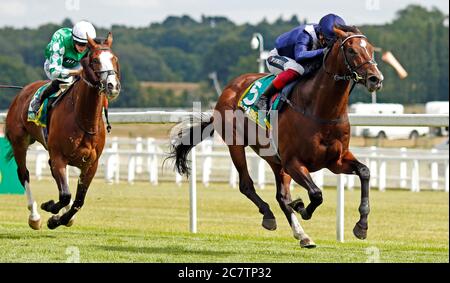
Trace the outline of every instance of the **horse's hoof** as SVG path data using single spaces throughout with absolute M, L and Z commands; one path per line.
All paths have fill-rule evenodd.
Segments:
M 299 213 L 305 208 L 303 200 L 300 198 L 298 198 L 287 205 L 289 206 L 295 211 Z
M 76 217 L 72 217 L 67 224 L 64 225 L 67 227 L 71 227 L 73 225 L 75 218 Z
M 311 239 L 307 238 L 300 240 L 300 244 L 301 248 L 309 248 L 307 249 L 315 248 L 316 246 L 316 245 Z
M 41 218 L 36 219 L 38 220 L 33 220 L 30 218 L 29 217 L 28 222 L 29 226 L 34 230 L 40 230 L 42 226 L 42 222 Z
M 367 228 L 364 228 L 358 223 L 357 222 L 353 230 L 353 234 L 354 234 L 356 238 L 363 240 L 367 238 Z
M 51 212 L 51 208 L 55 205 L 55 202 L 52 200 L 49 201 L 41 204 L 41 209 L 45 210 L 43 211 Z
M 276 219 L 272 218 L 274 219 L 263 219 L 262 224 L 262 226 L 266 229 L 271 231 L 276 230 L 277 226 L 276 221 Z
M 47 223 L 47 227 L 52 230 L 56 228 L 60 225 L 59 222 L 59 216 L 57 215 L 53 215 L 53 216 L 49 218 Z

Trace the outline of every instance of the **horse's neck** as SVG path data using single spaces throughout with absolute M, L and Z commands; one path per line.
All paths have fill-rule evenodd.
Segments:
M 75 118 L 79 126 L 85 131 L 91 133 L 96 133 L 99 129 L 99 123 L 102 117 L 103 96 L 99 94 L 99 90 L 95 88 L 88 86 L 83 80 L 79 80 L 75 96 L 76 96 L 75 109 Z
M 313 78 L 304 84 L 297 85 L 293 98 L 298 105 L 302 105 L 304 107 L 313 115 L 320 118 L 332 120 L 340 118 L 347 113 L 347 106 L 349 97 L 350 81 L 335 81 L 331 75 L 326 73 L 323 67 L 321 67 Z M 348 72 L 345 67 L 336 65 L 343 58 L 339 58 L 338 50 L 334 50 L 327 60 L 327 67 L 330 72 L 341 75 Z

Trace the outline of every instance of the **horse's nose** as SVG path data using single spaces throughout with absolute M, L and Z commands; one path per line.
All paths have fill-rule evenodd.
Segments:
M 372 92 L 376 90 L 380 90 L 382 86 L 382 82 L 383 80 L 382 76 L 374 75 L 369 75 L 367 78 L 367 86 L 369 90 L 370 91 Z
M 374 75 L 371 76 L 370 75 L 368 79 L 371 83 L 376 84 L 380 82 L 380 78 L 379 80 L 378 76 Z
M 114 85 L 111 83 L 107 83 L 107 86 L 108 90 L 112 91 L 114 89 Z

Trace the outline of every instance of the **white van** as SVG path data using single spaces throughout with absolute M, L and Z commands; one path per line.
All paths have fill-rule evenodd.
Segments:
M 428 127 L 408 127 L 400 126 L 396 127 L 382 126 L 356 126 L 352 128 L 352 134 L 355 136 L 372 137 L 394 139 L 414 139 L 420 136 L 428 134 L 429 130 Z M 357 114 L 404 114 L 404 107 L 402 104 L 384 103 L 357 103 L 350 105 L 349 112 Z
M 425 105 L 425 110 L 426 114 L 449 114 L 449 101 L 430 101 L 432 102 L 427 102 Z M 431 127 L 430 130 L 430 134 L 433 136 L 448 136 L 448 127 Z

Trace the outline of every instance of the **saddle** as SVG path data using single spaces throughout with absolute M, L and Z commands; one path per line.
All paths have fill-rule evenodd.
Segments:
M 61 84 L 60 89 L 56 92 L 52 94 L 46 99 L 42 103 L 39 110 L 38 110 L 37 114 L 33 113 L 31 106 L 36 99 L 39 99 L 43 92 L 48 86 L 51 82 L 45 84 L 39 88 L 37 90 L 33 95 L 33 97 L 30 102 L 28 110 L 28 115 L 27 120 L 34 123 L 39 126 L 45 128 L 47 127 L 49 119 L 49 115 L 48 114 L 52 108 L 54 108 L 62 99 L 64 95 L 65 95 L 75 82 L 75 81 L 69 84 Z
M 274 75 L 268 75 L 259 79 L 254 82 L 246 89 L 238 102 L 238 106 L 243 109 L 249 118 L 251 120 L 263 128 L 271 128 L 270 121 L 270 113 L 273 111 L 282 111 L 283 108 L 286 102 L 286 98 L 288 98 L 293 88 L 298 82 L 298 81 L 293 82 L 289 84 L 280 92 L 272 96 L 269 102 L 269 107 L 266 105 L 259 105 L 258 101 L 265 90 L 268 87 L 275 77 Z M 265 109 L 271 109 L 267 115 L 264 115 Z

